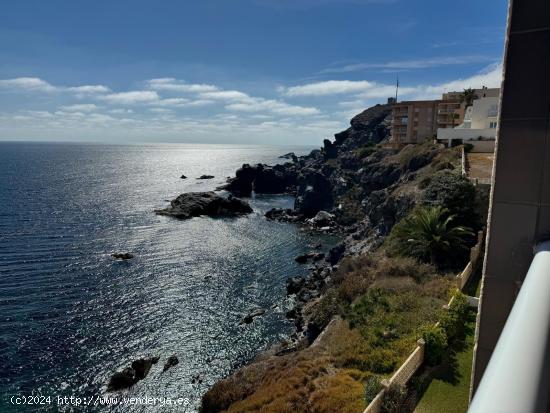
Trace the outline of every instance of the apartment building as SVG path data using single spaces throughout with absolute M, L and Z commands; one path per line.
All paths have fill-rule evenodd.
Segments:
M 397 143 L 419 143 L 434 136 L 437 131 L 437 105 L 436 101 L 405 101 L 394 104 L 392 111 L 392 142 Z
M 463 123 L 466 111 L 466 101 L 464 103 L 463 92 L 448 92 L 443 94 L 441 100 L 408 101 L 398 102 L 393 105 L 392 122 L 391 142 L 395 144 L 400 144 L 421 143 L 427 140 L 436 138 L 439 129 L 453 129 Z M 491 89 L 485 87 L 475 90 L 476 98 L 494 97 L 498 99 L 499 93 L 499 88 Z

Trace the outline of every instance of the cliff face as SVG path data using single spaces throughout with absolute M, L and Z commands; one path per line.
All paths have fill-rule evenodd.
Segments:
M 295 195 L 294 208 L 285 210 L 273 209 L 266 214 L 266 218 L 290 221 L 318 230 L 340 233 L 344 241 L 325 253 L 324 259 L 314 260 L 310 275 L 305 279 L 290 279 L 286 289 L 295 297 L 296 306 L 286 314 L 296 324 L 296 333 L 287 341 L 272 349 L 271 355 L 263 355 L 255 362 L 215 385 L 203 398 L 203 411 L 263 411 L 258 401 L 264 396 L 262 392 L 274 392 L 272 375 L 279 374 L 281 383 L 286 383 L 285 372 L 296 363 L 304 362 L 303 382 L 316 383 L 316 376 L 331 376 L 327 372 L 317 371 L 309 361 L 310 357 L 321 360 L 330 353 L 340 354 L 337 345 L 328 344 L 326 348 L 313 345 L 332 317 L 339 313 L 332 300 L 336 287 L 345 289 L 338 293 L 345 296 L 351 291 L 355 294 L 364 293 L 363 287 L 372 282 L 372 275 L 357 280 L 353 274 L 342 285 L 342 276 L 338 268 L 344 257 L 360 260 L 377 250 L 394 225 L 422 201 L 432 177 L 444 170 L 456 170 L 460 165 L 459 151 L 430 143 L 407 147 L 397 150 L 385 145 L 388 139 L 391 107 L 387 105 L 376 105 L 354 117 L 349 128 L 335 135 L 334 140 L 324 140 L 322 148 L 301 157 L 284 155 L 293 161 L 276 166 L 258 165 L 243 165 L 223 188 L 234 194 L 246 195 L 254 191 L 258 193 L 289 193 Z M 377 271 L 383 274 L 388 264 L 387 258 L 380 255 L 380 264 L 376 264 L 378 259 L 366 258 L 368 265 L 362 263 L 357 268 L 381 266 Z M 350 372 L 339 386 L 358 386 L 365 379 L 355 380 Z M 352 390 L 358 397 L 352 411 L 361 411 L 355 407 L 364 404 L 362 386 Z M 284 411 L 275 408 L 277 397 L 265 394 L 274 409 L 264 411 Z M 245 399 L 259 408 L 255 410 L 241 409 Z M 357 336 L 344 324 L 337 322 L 343 333 Z M 301 398 L 309 397 L 307 388 L 300 387 Z M 311 252 L 300 258 L 323 256 Z M 304 407 L 293 411 L 322 411 Z M 400 269 L 396 273 L 406 273 L 410 270 Z M 414 263 L 406 263 L 411 268 L 416 268 Z M 350 357 L 356 357 L 350 348 Z M 312 388 L 324 386 L 311 384 Z M 282 391 L 280 400 L 286 397 Z

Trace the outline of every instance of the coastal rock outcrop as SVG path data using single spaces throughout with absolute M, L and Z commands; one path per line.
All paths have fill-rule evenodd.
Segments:
M 302 171 L 298 177 L 298 189 L 295 201 L 294 208 L 297 213 L 307 218 L 313 217 L 321 210 L 330 210 L 333 206 L 334 201 L 329 180 L 320 172 L 312 168 L 308 168 Z
M 182 219 L 186 219 L 203 215 L 214 217 L 232 217 L 247 214 L 253 211 L 248 203 L 231 195 L 227 198 L 219 195 L 214 192 L 191 192 L 180 195 L 175 199 L 170 202 L 170 207 L 164 209 L 156 210 L 156 214 L 170 216 Z
M 202 175 L 196 179 L 203 180 L 213 179 L 215 177 L 212 175 Z
M 246 314 L 248 315 L 244 316 L 240 323 L 240 325 L 252 323 L 255 318 L 260 316 L 264 314 L 265 313 L 265 309 L 256 309 Z
M 237 170 L 234 178 L 228 179 L 227 184 L 219 188 L 235 194 L 248 195 L 253 192 L 260 193 L 273 194 L 291 192 L 296 182 L 296 173 L 292 164 L 288 163 L 287 164 L 270 166 L 259 164 L 254 165 L 244 164 Z
M 114 373 L 111 377 L 107 386 L 107 391 L 115 391 L 125 389 L 130 387 L 147 376 L 152 366 L 159 361 L 159 356 L 154 356 L 156 357 L 140 358 L 135 360 L 131 363 L 131 367 L 127 367 L 120 371 Z
M 128 252 L 123 252 L 125 253 L 112 253 L 111 256 L 116 259 L 121 260 L 128 260 L 134 258 L 134 256 L 133 254 Z
M 176 365 L 179 364 L 179 360 L 177 356 L 175 355 L 171 355 L 167 360 L 165 363 L 163 368 L 163 372 L 167 371 L 167 370 Z

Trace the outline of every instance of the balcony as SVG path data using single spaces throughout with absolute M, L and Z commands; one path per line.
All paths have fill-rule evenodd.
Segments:
M 498 412 L 519 412 L 524 413 L 547 412 L 550 404 L 550 333 L 550 241 L 544 241 L 535 248 L 535 254 L 524 281 L 476 392 L 468 412 L 473 413 Z

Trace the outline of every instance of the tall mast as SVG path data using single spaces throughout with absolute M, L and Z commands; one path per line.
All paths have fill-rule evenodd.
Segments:
M 397 104 L 398 95 L 399 83 L 399 79 L 397 74 L 396 81 L 396 88 L 395 101 Z

